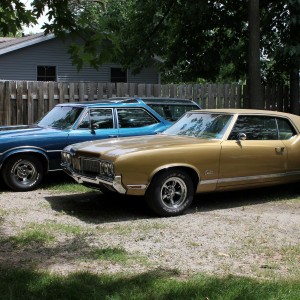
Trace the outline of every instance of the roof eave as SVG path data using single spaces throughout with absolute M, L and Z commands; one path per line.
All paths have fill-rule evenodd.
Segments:
M 35 44 L 49 40 L 54 38 L 56 36 L 53 34 L 50 34 L 42 36 L 29 40 L 13 45 L 7 47 L 3 49 L 0 49 L 0 55 L 1 55 L 14 51 L 30 46 L 34 45 Z

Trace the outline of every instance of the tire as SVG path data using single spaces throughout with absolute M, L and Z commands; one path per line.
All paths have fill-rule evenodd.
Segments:
M 188 173 L 183 170 L 176 169 L 164 171 L 155 176 L 148 188 L 145 196 L 147 205 L 158 215 L 166 217 L 179 215 L 183 213 L 190 205 L 193 199 L 194 195 L 194 186 L 192 181 Z
M 37 158 L 32 155 L 28 154 L 20 154 L 22 155 L 17 155 L 10 158 L 5 162 L 2 173 L 4 180 L 8 187 L 15 191 L 30 191 L 36 189 L 40 183 L 43 177 L 44 173 L 43 167 L 41 162 Z

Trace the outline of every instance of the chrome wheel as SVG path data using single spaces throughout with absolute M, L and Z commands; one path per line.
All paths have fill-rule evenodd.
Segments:
M 185 183 L 181 178 L 177 177 L 171 177 L 165 181 L 161 188 L 161 198 L 162 202 L 166 207 L 171 208 L 177 208 L 182 205 L 182 203 L 186 200 L 187 194 L 187 187 Z
M 21 184 L 24 185 L 29 186 L 34 183 L 37 179 L 38 177 L 38 173 L 34 164 L 27 160 L 19 160 L 21 161 L 16 162 L 12 168 L 12 176 L 13 174 L 15 180 Z
M 145 196 L 146 202 L 151 209 L 156 213 L 161 216 L 175 216 L 184 213 L 190 205 L 193 199 L 194 193 L 195 192 L 194 185 L 190 175 L 187 171 L 181 169 L 177 169 L 168 169 L 164 171 L 158 173 L 153 179 L 147 189 Z
M 2 170 L 2 175 L 5 182 L 12 190 L 19 191 L 29 191 L 34 189 L 38 186 L 41 181 L 44 174 L 44 169 L 41 161 L 36 156 L 29 154 L 21 154 L 10 157 L 6 160 Z

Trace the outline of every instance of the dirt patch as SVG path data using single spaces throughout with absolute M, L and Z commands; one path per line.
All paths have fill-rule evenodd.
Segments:
M 248 191 L 200 195 L 196 196 L 188 213 L 182 216 L 170 218 L 158 218 L 149 211 L 141 197 L 107 197 L 97 192 L 83 193 L 63 193 L 42 189 L 27 193 L 1 192 L 0 197 L 0 265 L 31 267 L 64 274 L 69 272 L 83 270 L 99 273 L 115 273 L 119 272 L 138 273 L 157 269 L 174 270 L 182 275 L 192 275 L 202 271 L 207 274 L 247 276 L 259 278 L 299 278 L 300 262 L 300 242 L 299 238 L 300 218 L 300 195 L 297 185 L 290 185 L 280 187 Z M 32 241 L 20 243 L 13 239 L 28 230 L 45 231 L 53 238 L 49 241 Z M 123 251 L 126 259 L 120 259 L 98 256 L 94 254 L 106 249 L 114 250 L 118 249 Z

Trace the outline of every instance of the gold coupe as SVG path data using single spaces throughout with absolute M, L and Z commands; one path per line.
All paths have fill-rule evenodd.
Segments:
M 79 183 L 99 189 L 104 192 L 116 192 L 129 195 L 144 195 L 148 206 L 157 214 L 161 216 L 173 216 L 181 214 L 186 211 L 193 199 L 195 193 L 241 189 L 286 183 L 300 180 L 300 117 L 292 114 L 260 110 L 224 109 L 213 109 L 192 111 L 187 113 L 173 125 L 161 134 L 146 136 L 110 139 L 103 141 L 93 141 L 70 145 L 62 151 L 62 168 Z

